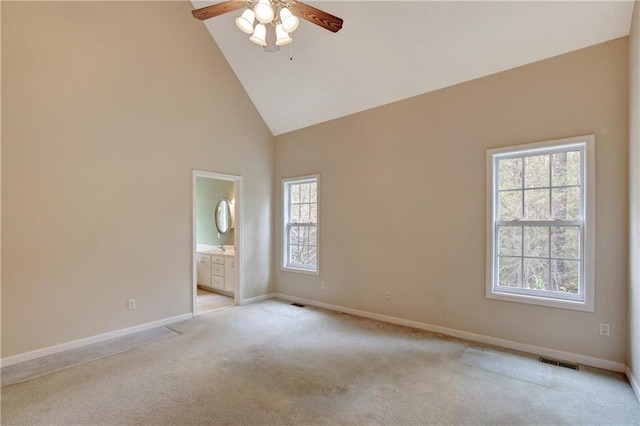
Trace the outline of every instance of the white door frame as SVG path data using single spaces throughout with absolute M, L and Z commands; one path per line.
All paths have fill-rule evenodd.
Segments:
M 198 177 L 210 178 L 235 182 L 234 183 L 235 205 L 233 222 L 235 227 L 234 236 L 235 254 L 236 268 L 234 280 L 234 301 L 236 305 L 242 305 L 244 298 L 244 284 L 243 280 L 244 272 L 242 253 L 243 241 L 243 215 L 244 211 L 243 196 L 243 180 L 242 176 L 233 175 L 197 170 L 192 170 L 192 313 L 194 317 L 197 315 L 197 264 L 196 241 L 196 183 Z

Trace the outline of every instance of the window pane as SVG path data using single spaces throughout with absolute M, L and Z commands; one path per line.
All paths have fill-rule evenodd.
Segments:
M 522 259 L 518 257 L 506 257 L 500 256 L 498 259 L 498 285 L 502 286 L 522 288 L 521 274 L 522 268 Z
M 309 218 L 311 223 L 317 223 L 317 203 L 316 205 L 315 203 L 310 205 L 310 218 Z
M 309 245 L 312 246 L 317 246 L 317 229 L 316 227 L 312 227 L 310 228 L 309 229 Z
M 503 255 L 520 256 L 522 251 L 522 227 L 512 226 L 503 226 L 498 229 L 499 242 L 498 245 L 498 254 Z
M 297 245 L 290 245 L 290 251 L 289 249 L 290 257 L 290 263 L 300 264 L 300 247 Z
M 289 243 L 294 245 L 298 244 L 299 240 L 298 236 L 299 234 L 299 227 L 295 226 L 291 226 L 289 236 Z
M 290 181 L 283 183 L 288 195 L 284 200 L 285 219 L 284 228 L 286 233 L 284 236 L 285 252 L 289 254 L 283 260 L 283 267 L 301 268 L 313 272 L 317 272 L 318 238 L 316 225 L 318 217 L 318 179 L 306 177 L 295 181 Z
M 549 177 L 549 155 L 538 155 L 540 156 L 525 157 L 525 188 L 537 188 L 550 186 Z
M 528 220 L 549 220 L 549 205 L 550 199 L 549 189 L 533 189 L 524 191 L 525 201 L 525 218 Z
M 308 264 L 309 262 L 309 248 L 305 246 L 302 246 L 300 252 L 300 263 L 303 264 Z
M 313 203 L 317 202 L 317 183 L 310 183 L 310 202 L 314 202 Z
M 309 247 L 309 264 L 312 265 L 316 265 L 317 263 L 317 248 L 313 247 Z
M 545 259 L 529 259 L 525 258 L 523 261 L 523 288 L 538 290 L 549 290 L 549 260 Z
M 572 294 L 579 294 L 579 261 L 561 260 L 552 260 L 552 279 L 553 291 Z
M 538 226 L 540 227 L 524 227 L 524 256 L 541 257 L 549 257 L 549 227 Z
M 580 227 L 562 227 L 551 227 L 551 258 L 573 259 L 580 260 Z
M 291 193 L 291 198 L 290 203 L 299 203 L 300 201 L 300 186 L 297 184 L 292 184 L 290 185 Z
M 500 191 L 498 194 L 498 220 L 516 220 L 522 218 L 522 191 L 516 190 L 518 191 Z
M 580 151 L 569 151 L 571 152 L 558 153 L 552 155 L 552 185 L 555 186 L 576 185 L 580 185 Z
M 308 245 L 308 231 L 307 227 L 301 226 L 299 232 L 299 244 L 304 245 Z
M 503 159 L 498 161 L 499 190 L 512 189 L 518 189 L 522 188 L 522 158 L 515 158 L 513 159 Z
M 301 203 L 305 203 L 309 202 L 309 185 L 310 184 L 306 183 L 304 184 L 300 184 L 300 201 Z
M 299 223 L 301 222 L 300 217 L 300 205 L 294 204 L 296 205 L 291 205 L 290 222 L 293 223 Z
M 310 208 L 309 204 L 302 204 L 300 207 L 300 219 L 302 223 L 309 223 L 310 219 Z
M 580 218 L 580 187 L 570 187 L 568 188 L 552 188 L 552 218 L 556 220 L 576 220 Z
M 593 307 L 591 280 L 585 280 L 584 274 L 591 272 L 592 265 L 585 262 L 584 254 L 589 252 L 587 235 L 592 224 L 585 221 L 585 210 L 595 187 L 585 187 L 585 180 L 591 176 L 586 172 L 587 155 L 593 155 L 592 137 L 576 138 L 489 150 L 494 161 L 487 163 L 487 171 L 493 182 L 487 197 L 490 204 L 489 228 L 491 248 L 487 254 L 489 264 L 492 268 L 492 288 L 487 289 L 487 298 L 502 293 L 498 298 L 526 303 L 538 304 L 590 311 Z M 545 302 L 532 295 L 546 295 Z

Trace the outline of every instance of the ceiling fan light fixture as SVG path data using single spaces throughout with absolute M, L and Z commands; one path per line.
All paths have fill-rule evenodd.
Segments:
M 280 10 L 280 19 L 282 23 L 282 27 L 288 34 L 296 30 L 299 24 L 299 18 L 292 14 L 292 12 L 288 8 L 284 7 Z
M 231 12 L 243 10 L 243 14 L 235 19 L 236 26 L 242 31 L 249 35 L 250 41 L 265 48 L 266 52 L 275 52 L 283 45 L 289 44 L 293 41 L 290 35 L 299 26 L 300 18 L 334 33 L 338 32 L 343 27 L 343 19 L 304 3 L 300 0 L 227 0 L 214 4 L 196 9 L 191 12 L 194 17 L 202 21 Z M 292 7 L 297 16 L 292 13 Z
M 255 5 L 254 10 L 256 19 L 261 23 L 264 24 L 270 23 L 275 17 L 275 13 L 271 5 L 269 0 L 259 0 L 257 4 Z
M 253 34 L 254 30 L 253 24 L 255 19 L 255 14 L 253 10 L 248 8 L 244 11 L 240 17 L 236 18 L 235 22 L 237 27 L 242 31 L 248 34 Z
M 293 40 L 287 32 L 283 29 L 283 25 L 282 24 L 278 24 L 275 28 L 276 38 L 276 42 L 274 43 L 278 46 L 281 46 L 286 45 L 292 42 Z
M 266 42 L 266 28 L 264 24 L 259 24 L 257 25 L 256 25 L 255 29 L 252 35 L 249 39 L 254 43 L 264 47 L 267 43 Z

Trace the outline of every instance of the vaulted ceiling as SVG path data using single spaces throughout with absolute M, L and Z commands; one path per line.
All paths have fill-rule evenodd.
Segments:
M 633 1 L 531 1 L 406 1 L 310 1 L 306 3 L 344 19 L 343 29 L 335 34 L 302 20 L 299 27 L 292 35 L 294 42 L 275 53 L 268 53 L 248 40 L 248 36 L 237 29 L 234 22 L 242 10 L 207 20 L 205 24 L 219 47 L 273 134 L 277 135 L 446 87 L 624 36 L 629 34 Z M 195 9 L 218 2 L 214 1 L 192 1 Z

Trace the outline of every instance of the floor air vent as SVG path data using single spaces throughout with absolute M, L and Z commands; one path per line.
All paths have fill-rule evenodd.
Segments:
M 298 303 L 293 303 L 290 305 L 302 308 L 306 306 L 307 305 L 305 305 Z
M 539 361 L 543 363 L 554 365 L 558 366 L 575 370 L 579 370 L 579 365 L 577 364 L 561 361 L 543 357 L 539 357 Z

